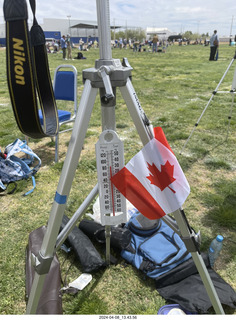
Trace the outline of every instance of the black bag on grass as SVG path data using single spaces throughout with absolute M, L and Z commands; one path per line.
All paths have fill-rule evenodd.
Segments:
M 85 58 L 81 52 L 78 52 L 77 57 L 74 58 L 77 59 L 86 59 L 86 56 Z
M 67 238 L 67 240 L 73 249 L 74 252 L 76 256 L 80 262 L 82 266 L 83 272 L 88 273 L 92 272 L 97 270 L 103 266 L 105 266 L 105 261 L 103 260 L 98 252 L 90 240 L 78 227 L 74 227 L 72 231 L 70 233 Z M 64 214 L 61 226 L 62 230 L 64 228 L 69 220 L 69 218 L 65 215 Z
M 195 265 L 195 264 L 191 258 L 167 273 L 157 278 L 156 279 L 156 288 L 160 295 L 171 303 L 178 303 L 183 308 L 191 312 L 196 312 L 202 314 L 206 314 L 212 305 L 206 291 L 200 276 Z M 236 294 L 232 287 L 223 280 L 210 266 L 207 254 L 202 254 L 205 263 L 219 298 L 221 304 L 236 309 Z
M 82 230 L 88 237 L 93 239 L 100 243 L 104 243 L 106 242 L 105 231 L 105 226 L 102 226 L 101 224 L 91 220 L 85 219 L 84 219 L 80 222 L 79 226 L 80 230 Z M 120 227 L 116 227 L 112 226 L 111 229 L 111 246 L 114 248 L 120 249 L 120 250 L 124 249 L 129 250 L 131 239 L 132 234 L 131 233 L 128 229 Z

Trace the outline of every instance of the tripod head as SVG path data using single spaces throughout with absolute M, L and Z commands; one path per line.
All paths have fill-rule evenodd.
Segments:
M 111 46 L 110 22 L 109 5 L 109 0 L 97 0 L 97 13 L 98 27 L 99 45 L 99 49 L 100 59 L 95 60 L 95 68 L 83 70 L 83 75 L 84 83 L 87 78 L 91 81 L 93 87 L 100 89 L 101 103 L 103 107 L 115 106 L 116 102 L 115 89 L 116 87 L 125 86 L 128 78 L 131 77 L 131 71 L 132 69 L 127 60 L 128 59 L 124 59 L 122 65 L 120 59 L 112 59 Z

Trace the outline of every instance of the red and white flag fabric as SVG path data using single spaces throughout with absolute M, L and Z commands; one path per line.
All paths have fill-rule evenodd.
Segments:
M 140 152 L 135 155 L 128 163 L 126 166 L 113 176 L 111 178 L 111 182 L 142 214 L 152 220 L 160 218 L 181 208 L 181 207 L 190 193 L 190 187 L 186 178 L 173 152 L 170 147 L 161 127 L 156 127 L 154 130 L 154 138 L 147 143 Z

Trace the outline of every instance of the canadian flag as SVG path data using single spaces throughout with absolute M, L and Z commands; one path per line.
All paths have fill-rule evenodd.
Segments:
M 182 206 L 190 192 L 190 187 L 186 178 L 173 152 L 170 147 L 161 127 L 156 127 L 154 130 L 154 138 L 147 143 L 140 152 L 131 159 L 126 166 L 113 176 L 111 178 L 111 182 L 142 214 L 152 220 L 160 218 L 167 214 L 174 212 Z

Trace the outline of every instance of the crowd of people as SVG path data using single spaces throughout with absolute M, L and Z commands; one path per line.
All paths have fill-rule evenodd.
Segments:
M 124 39 L 120 38 L 120 39 L 111 40 L 111 48 L 114 49 L 118 48 L 121 49 L 131 49 L 135 52 L 147 51 L 158 52 L 165 52 L 166 47 L 168 47 L 168 41 L 159 41 L 157 37 L 157 41 L 153 40 L 140 41 L 136 39 Z M 47 49 L 48 53 L 58 53 L 60 50 L 62 53 L 62 58 L 65 60 L 69 60 L 73 59 L 72 56 L 72 48 L 76 46 L 73 43 L 69 34 L 67 36 L 63 35 L 60 40 L 53 40 L 49 43 L 47 43 Z M 77 46 L 79 51 L 86 51 L 92 48 L 96 49 L 100 46 L 96 38 L 94 41 L 87 39 L 89 40 L 85 43 L 81 37 Z
M 57 53 L 60 51 L 62 52 L 62 56 L 63 60 L 73 60 L 72 55 L 72 48 L 75 48 L 75 46 L 71 39 L 70 35 L 68 33 L 67 36 L 63 35 L 60 40 L 53 40 L 46 43 L 47 51 L 49 53 Z M 98 43 L 97 40 L 93 41 L 91 40 L 86 43 L 80 38 L 78 45 L 79 52 L 80 51 L 85 51 L 90 49 L 91 47 L 96 48 L 98 47 Z
M 154 35 L 152 39 L 143 41 L 140 41 L 136 39 L 124 39 L 120 38 L 120 39 L 111 40 L 111 45 L 112 49 L 118 48 L 121 49 L 131 49 L 135 52 L 147 51 L 155 53 L 160 52 L 165 52 L 167 47 L 171 44 L 166 40 L 159 40 L 158 36 Z M 47 48 L 48 52 L 52 52 L 57 53 L 60 49 L 62 52 L 62 58 L 65 60 L 73 60 L 72 55 L 72 49 L 74 45 L 69 34 L 67 36 L 63 35 L 60 40 L 56 41 L 54 40 L 49 44 L 47 44 Z M 210 54 L 209 61 L 216 61 L 218 54 L 219 38 L 216 29 L 210 39 L 209 43 L 210 47 Z M 96 39 L 93 41 L 89 39 L 86 44 L 81 37 L 78 44 L 79 51 L 85 51 L 91 48 L 95 48 L 95 49 L 99 47 L 99 43 Z
M 132 49 L 134 53 L 135 52 L 147 51 L 160 52 L 164 50 L 165 50 L 166 47 L 168 47 L 168 41 L 162 41 L 164 40 L 159 41 L 158 39 L 158 37 L 156 42 L 152 40 L 148 40 L 142 41 L 135 39 L 124 39 L 120 38 L 119 40 L 113 40 L 111 41 L 111 45 L 113 49 L 117 48 L 122 49 Z

